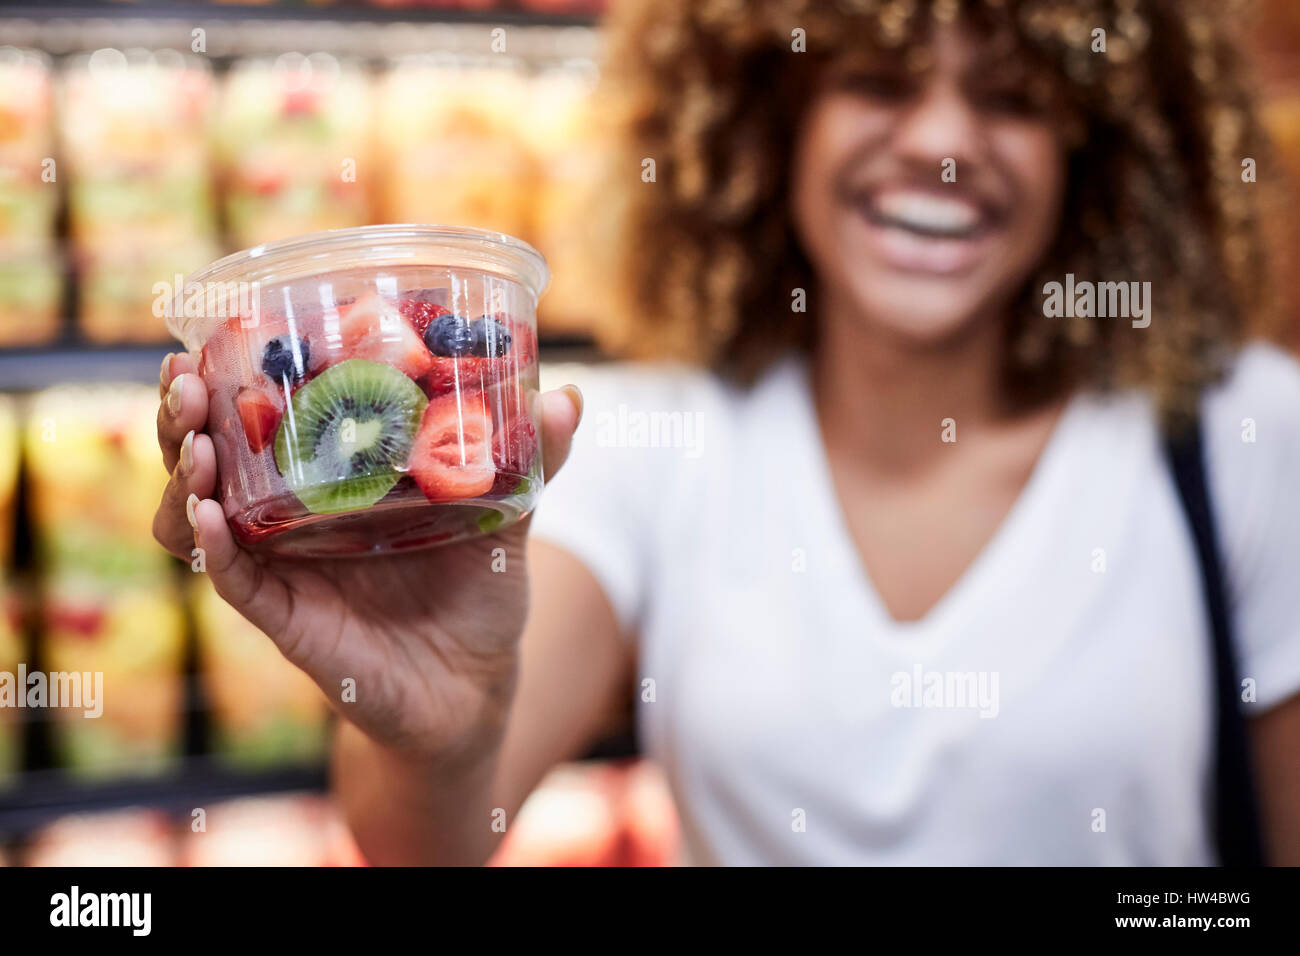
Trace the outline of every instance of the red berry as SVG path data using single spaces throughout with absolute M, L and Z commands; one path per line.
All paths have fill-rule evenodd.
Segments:
M 520 416 L 513 422 L 503 440 L 494 445 L 494 461 L 498 469 L 516 475 L 526 475 L 536 455 L 538 446 L 536 429 L 528 417 Z
M 282 415 L 280 408 L 272 398 L 264 393 L 255 389 L 242 389 L 235 402 L 249 448 L 255 453 L 260 453 L 272 443 Z
M 531 420 L 525 414 L 520 414 L 505 433 L 498 432 L 493 445 L 493 458 L 497 473 L 492 489 L 493 494 L 509 494 L 515 491 L 532 466 L 538 450 L 537 432 Z
M 492 422 L 481 392 L 448 394 L 430 401 L 423 416 L 408 462 L 409 473 L 430 501 L 445 502 L 477 497 L 491 490 L 495 475 L 491 452 Z
M 449 310 L 436 304 L 415 299 L 401 299 L 398 304 L 398 310 L 422 338 L 425 331 L 434 320 L 443 315 L 449 314 Z
M 368 294 L 359 299 L 340 313 L 339 324 L 343 347 L 339 352 L 340 358 L 360 358 L 392 365 L 414 380 L 418 380 L 430 371 L 434 360 L 421 338 L 392 303 L 375 294 Z
M 432 356 L 432 367 L 423 381 L 426 393 L 432 397 L 459 388 L 487 388 L 508 380 L 513 374 L 536 362 L 536 352 L 532 330 L 522 323 L 498 314 L 498 319 L 505 325 L 511 337 L 511 350 L 506 355 L 498 357 L 466 356 L 453 357 Z
M 455 358 L 434 356 L 431 370 L 423 380 L 426 392 L 431 398 L 458 389 L 483 388 L 493 382 L 492 367 L 487 364 L 493 361 L 501 361 L 469 356 Z

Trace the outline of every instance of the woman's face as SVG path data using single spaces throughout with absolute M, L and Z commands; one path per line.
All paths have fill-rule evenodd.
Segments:
M 981 320 L 992 321 L 1029 276 L 1056 235 L 1065 177 L 1065 152 L 1055 124 L 1028 98 L 1025 79 L 1008 73 L 1006 56 L 997 56 L 964 30 L 939 28 L 919 70 L 879 54 L 830 66 L 796 140 L 791 201 L 796 230 L 825 294 L 837 305 L 829 321 L 865 322 L 915 347 L 937 346 L 953 340 Z

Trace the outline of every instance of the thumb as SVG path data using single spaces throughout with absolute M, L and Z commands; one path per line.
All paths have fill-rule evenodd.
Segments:
M 563 465 L 569 454 L 573 435 L 582 417 L 583 397 L 577 386 L 570 384 L 560 389 L 547 392 L 541 396 L 541 440 L 544 481 L 549 482 Z

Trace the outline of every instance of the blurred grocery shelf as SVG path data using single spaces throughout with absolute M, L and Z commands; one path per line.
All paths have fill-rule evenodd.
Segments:
M 592 57 L 598 49 L 594 14 L 495 6 L 481 7 L 250 4 L 181 3 L 61 2 L 46 0 L 38 5 L 0 3 L 0 25 L 5 43 L 38 48 L 55 55 L 100 47 L 138 47 L 192 49 L 194 28 L 204 29 L 205 54 L 214 58 L 254 54 L 276 54 L 293 49 L 322 49 L 353 56 L 386 57 L 431 51 L 493 53 L 493 27 L 507 27 L 505 55 L 516 57 Z
M 0 14 L 41 19 L 75 17 L 93 18 L 198 19 L 264 20 L 274 18 L 314 21 L 327 20 L 481 22 L 569 25 L 590 23 L 604 3 L 552 0 L 530 4 L 486 1 L 457 3 L 452 0 L 440 3 L 400 2 L 368 3 L 349 0 L 338 2 L 245 3 L 154 0 L 40 0 L 40 2 L 0 2 Z
M 29 787 L 27 805 L 0 816 L 0 866 L 19 864 L 35 866 L 366 866 L 338 808 L 318 792 L 324 777 L 283 772 L 241 779 L 220 773 L 212 776 L 199 764 L 167 784 L 134 785 L 129 780 L 98 788 L 99 803 L 61 802 L 67 791 L 55 780 L 43 795 L 37 780 Z M 644 760 L 609 764 L 566 764 L 553 769 L 519 810 L 489 866 L 663 866 L 681 863 L 680 827 L 665 778 L 656 766 Z M 21 824 L 17 829 L 3 830 L 6 819 Z
M 293 235 L 378 222 L 451 222 L 508 232 L 535 243 L 553 264 L 554 281 L 539 310 L 542 345 L 562 360 L 583 357 L 610 310 L 601 307 L 603 274 L 586 250 L 603 245 L 595 211 L 604 143 L 596 132 L 599 37 L 592 12 L 604 4 L 558 0 L 440 3 L 134 3 L 100 2 L 0 3 L 0 294 L 0 389 L 29 389 L 56 382 L 151 381 L 168 336 L 157 311 L 156 288 L 234 250 Z
M 324 791 L 328 780 L 325 766 L 281 767 L 263 771 L 237 771 L 209 757 L 187 757 L 174 774 L 86 781 L 59 770 L 40 770 L 23 772 L 16 785 L 0 791 L 0 836 L 23 835 L 68 814 L 136 807 L 147 807 L 172 812 L 185 812 L 221 800 L 256 794 L 313 791 Z
M 222 800 L 258 794 L 327 791 L 328 773 L 324 764 L 278 766 L 263 770 L 240 770 L 214 757 L 201 755 L 184 758 L 172 773 L 85 779 L 60 769 L 27 770 L 6 787 L 0 787 L 0 839 L 26 835 L 65 815 L 138 807 L 181 813 Z M 595 761 L 629 758 L 637 753 L 632 737 L 618 737 L 600 744 L 584 759 Z
M 48 347 L 25 349 L 7 349 L 0 351 L 0 388 L 12 391 L 33 390 L 61 382 L 132 382 L 149 383 L 157 379 L 162 357 L 176 346 L 159 345 L 155 346 L 92 346 Z

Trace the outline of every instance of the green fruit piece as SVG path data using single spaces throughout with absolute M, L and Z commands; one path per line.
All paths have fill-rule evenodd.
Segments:
M 340 513 L 369 507 L 385 496 L 400 479 L 428 399 L 413 381 L 391 365 L 351 358 L 326 370 L 297 389 L 275 437 L 274 455 L 277 467 L 304 506 L 316 514 Z
M 501 526 L 505 518 L 505 513 L 494 509 L 486 509 L 484 513 L 477 519 L 476 523 L 481 532 L 487 533 L 491 533 Z

